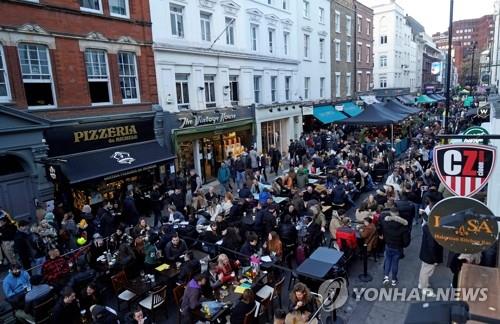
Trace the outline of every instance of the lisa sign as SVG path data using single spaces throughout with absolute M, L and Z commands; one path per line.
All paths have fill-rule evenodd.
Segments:
M 438 202 L 433 208 L 430 213 L 428 222 L 430 232 L 436 242 L 445 248 L 456 253 L 478 253 L 488 248 L 496 242 L 498 233 L 498 225 L 495 217 L 489 208 L 479 201 L 472 198 L 456 197 L 449 197 Z

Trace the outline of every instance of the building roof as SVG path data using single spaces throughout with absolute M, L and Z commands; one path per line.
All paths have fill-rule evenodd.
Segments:
M 407 25 L 411 26 L 412 34 L 416 35 L 421 33 L 425 33 L 425 29 L 423 25 L 422 25 L 414 18 L 408 15 L 406 15 L 406 19 Z

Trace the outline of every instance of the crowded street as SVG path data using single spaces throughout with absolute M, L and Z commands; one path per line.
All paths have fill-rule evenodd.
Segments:
M 500 167 L 495 155 L 500 142 L 499 52 L 500 46 L 500 0 L 486 0 L 472 10 L 458 0 L 439 0 L 434 14 L 410 0 L 199 0 L 79 0 L 0 1 L 0 293 L 0 324 L 64 324 L 166 324 L 231 323 L 235 324 L 390 323 L 500 323 L 499 271 Z

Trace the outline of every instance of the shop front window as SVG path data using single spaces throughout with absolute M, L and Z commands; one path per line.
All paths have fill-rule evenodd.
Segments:
M 268 152 L 271 147 L 277 148 L 281 152 L 282 151 L 287 149 L 283 146 L 286 145 L 286 139 L 282 136 L 286 136 L 286 120 L 276 120 L 274 121 L 262 122 L 261 126 L 262 148 L 263 152 Z

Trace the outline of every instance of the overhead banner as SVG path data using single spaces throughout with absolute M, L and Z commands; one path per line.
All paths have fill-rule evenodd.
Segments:
M 487 183 L 491 175 L 494 168 L 496 156 L 496 148 L 491 146 L 463 143 L 465 144 L 455 144 L 438 146 L 434 148 L 434 164 L 437 175 L 445 187 L 455 195 L 468 197 L 472 196 L 481 190 Z

